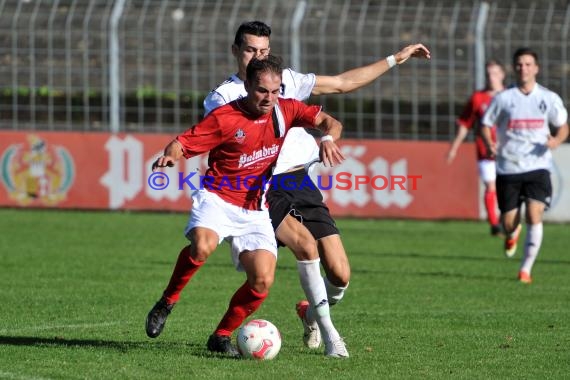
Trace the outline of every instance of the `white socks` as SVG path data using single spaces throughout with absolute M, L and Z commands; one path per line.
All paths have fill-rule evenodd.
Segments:
M 543 223 L 538 223 L 540 224 L 527 225 L 527 229 L 524 250 L 524 255 L 521 266 L 520 271 L 530 274 L 535 261 L 538 255 L 541 246 L 543 235 Z
M 324 279 L 327 294 L 329 303 L 332 306 L 339 302 L 344 296 L 345 290 L 347 289 L 348 285 L 348 284 L 344 287 L 339 287 L 332 284 L 325 276 Z
M 320 259 L 306 261 L 297 261 L 297 266 L 301 284 L 310 305 L 307 311 L 307 320 L 311 320 L 314 318 L 319 326 L 322 336 L 325 341 L 331 341 L 338 340 L 340 336 L 338 332 L 334 326 L 330 317 L 330 313 L 329 304 L 327 298 L 327 291 L 325 286 L 325 282 L 321 276 L 320 267 Z

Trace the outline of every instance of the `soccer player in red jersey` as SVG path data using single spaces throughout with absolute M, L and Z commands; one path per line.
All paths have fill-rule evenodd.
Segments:
M 504 89 L 505 71 L 503 66 L 497 61 L 491 60 L 486 63 L 486 84 L 485 88 L 474 92 L 464 108 L 463 112 L 457 121 L 459 127 L 455 138 L 451 146 L 447 156 L 448 164 L 452 162 L 456 155 L 459 147 L 466 137 L 470 129 L 474 129 L 478 164 L 479 174 L 485 186 L 484 200 L 488 221 L 491 227 L 491 234 L 497 236 L 501 234 L 501 230 L 499 218 L 497 212 L 497 199 L 495 182 L 496 178 L 495 159 L 488 150 L 481 136 L 481 121 L 483 116 L 493 97 L 498 93 Z M 491 130 L 493 141 L 496 141 L 496 133 L 494 128 Z
M 247 280 L 232 297 L 227 311 L 207 343 L 208 350 L 235 356 L 240 355 L 231 342 L 231 335 L 261 304 L 266 297 L 273 282 L 276 265 L 277 245 L 268 210 L 261 207 L 262 199 L 263 179 L 269 177 L 288 129 L 295 125 L 313 126 L 337 140 L 340 136 L 342 124 L 322 111 L 320 106 L 308 106 L 297 100 L 279 98 L 282 81 L 281 61 L 276 57 L 270 56 L 262 60 L 252 59 L 247 67 L 246 80 L 247 97 L 232 102 L 215 110 L 199 123 L 180 135 L 165 148 L 164 154 L 153 165 L 153 170 L 172 165 L 181 158 L 189 158 L 209 151 L 207 177 L 211 179 L 204 187 L 193 194 L 193 207 L 185 233 L 191 244 L 183 248 L 189 254 L 180 254 L 178 260 L 189 261 L 183 263 L 177 262 L 175 269 L 182 268 L 185 282 L 181 284 L 179 279 L 168 286 L 185 286 L 221 241 L 226 240 L 230 243 L 234 263 L 238 269 L 246 272 Z M 163 297 L 155 306 L 147 319 L 147 334 L 151 337 L 158 336 L 175 301 Z M 344 157 L 332 139 L 321 144 L 321 155 L 325 164 L 331 166 L 341 162 Z

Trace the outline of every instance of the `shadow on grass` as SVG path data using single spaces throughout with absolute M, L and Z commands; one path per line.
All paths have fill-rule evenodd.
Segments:
M 24 336 L 0 336 L 0 346 L 4 345 L 15 346 L 42 346 L 51 347 L 55 346 L 75 348 L 79 347 L 88 348 L 98 348 L 111 349 L 123 352 L 127 352 L 131 350 L 149 350 L 180 349 L 178 350 L 190 349 L 189 355 L 201 357 L 209 357 L 217 359 L 236 359 L 220 354 L 209 352 L 203 344 L 194 343 L 172 342 L 138 342 L 118 341 L 85 339 L 70 339 L 56 336 L 52 338 Z

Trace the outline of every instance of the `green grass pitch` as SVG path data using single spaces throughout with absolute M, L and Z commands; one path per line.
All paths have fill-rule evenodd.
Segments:
M 339 220 L 339 224 L 351 263 L 353 274 L 345 299 L 331 310 L 335 324 L 345 338 L 351 357 L 345 361 L 325 358 L 321 349 L 317 352 L 303 348 L 301 339 L 302 329 L 293 308 L 302 295 L 294 260 L 289 250 L 281 249 L 275 283 L 266 302 L 254 316 L 272 321 L 281 331 L 284 346 L 274 361 L 233 360 L 210 354 L 204 346 L 234 291 L 244 280 L 243 274 L 235 272 L 225 243 L 217 250 L 184 291 L 161 336 L 155 340 L 145 337 L 144 319 L 166 284 L 181 246 L 185 244 L 182 232 L 187 216 L 175 214 L 0 210 L 0 379 L 153 379 L 157 378 L 206 379 L 376 379 L 394 378 L 531 379 L 561 379 L 570 376 L 570 243 L 568 225 L 546 224 L 542 249 L 533 273 L 534 283 L 528 287 L 515 281 L 522 249 L 510 260 L 502 256 L 502 240 L 490 237 L 485 222 L 437 222 L 388 220 Z

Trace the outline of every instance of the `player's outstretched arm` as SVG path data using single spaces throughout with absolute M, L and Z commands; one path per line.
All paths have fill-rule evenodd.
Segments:
M 160 168 L 167 167 L 173 167 L 176 161 L 178 161 L 183 155 L 182 145 L 176 140 L 174 140 L 168 144 L 164 151 L 164 154 L 155 161 L 152 166 L 152 171 L 154 172 Z
M 315 85 L 312 91 L 312 95 L 317 95 L 341 93 L 347 93 L 358 89 L 367 85 L 382 75 L 395 65 L 401 64 L 407 61 L 410 57 L 430 59 L 431 55 L 430 51 L 422 44 L 418 44 L 420 43 L 407 46 L 393 55 L 368 65 L 356 68 L 350 70 L 334 76 L 316 75 L 316 80 Z

